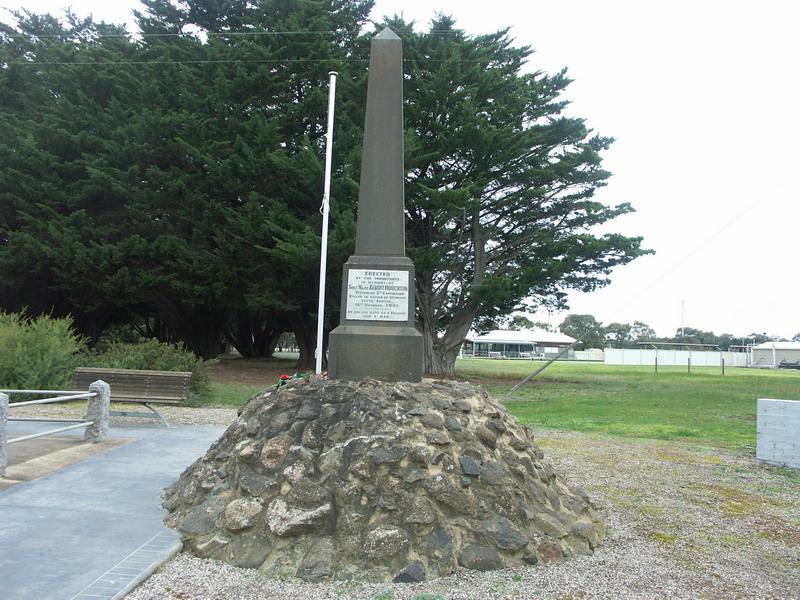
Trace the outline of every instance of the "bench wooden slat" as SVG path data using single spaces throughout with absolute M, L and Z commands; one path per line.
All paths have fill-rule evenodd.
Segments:
M 137 376 L 122 375 L 118 374 L 97 372 L 80 374 L 77 379 L 86 380 L 91 379 L 100 375 L 108 377 L 116 381 L 123 382 L 127 381 L 135 383 L 144 381 L 147 382 L 158 382 L 165 385 L 182 385 L 185 381 L 186 377 L 181 378 L 169 377 L 163 377 L 151 374 L 145 374 Z
M 83 373 L 99 372 L 108 373 L 115 373 L 123 375 L 152 374 L 169 377 L 170 376 L 190 376 L 191 372 L 152 370 L 121 369 L 97 367 L 77 367 L 76 371 Z
M 114 402 L 149 403 L 179 405 L 186 399 L 181 397 L 157 396 L 148 396 L 144 399 L 141 394 L 116 394 L 111 396 L 111 401 Z
M 85 379 L 75 379 L 75 383 L 81 384 L 82 389 L 98 379 L 102 379 L 108 383 L 116 386 L 118 391 L 124 390 L 139 391 L 153 391 L 157 393 L 162 390 L 169 395 L 179 396 L 186 395 L 181 392 L 188 390 L 188 384 L 174 384 L 166 385 L 161 382 L 155 381 L 146 381 L 120 380 L 116 378 L 106 378 L 101 374 Z
M 121 369 L 111 369 L 92 367 L 79 367 L 74 370 L 73 383 L 73 390 L 85 390 L 93 381 L 102 380 L 111 385 L 111 400 L 115 402 L 123 402 L 138 403 L 146 405 L 153 404 L 165 404 L 176 405 L 182 403 L 189 396 L 189 385 L 192 373 L 188 372 Z M 153 407 L 149 407 L 163 423 L 167 423 Z
M 143 384 L 148 385 L 162 385 L 168 387 L 183 387 L 188 379 L 177 379 L 173 378 L 165 379 L 157 376 L 147 375 L 136 377 L 123 376 L 115 374 L 105 374 L 101 372 L 88 374 L 90 376 L 80 376 L 75 379 L 78 381 L 84 381 L 95 380 L 99 377 L 105 377 L 118 383 L 127 383 L 131 385 Z

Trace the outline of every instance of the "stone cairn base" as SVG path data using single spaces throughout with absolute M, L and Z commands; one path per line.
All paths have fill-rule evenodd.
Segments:
M 210 449 L 166 489 L 164 506 L 169 512 L 165 522 L 181 533 L 187 551 L 278 576 L 298 577 L 310 581 L 361 579 L 369 581 L 415 582 L 451 574 L 457 567 L 484 570 L 565 560 L 575 554 L 590 554 L 605 536 L 605 524 L 580 488 L 569 486 L 544 459 L 530 428 L 521 424 L 480 388 L 456 382 L 386 383 L 368 379 L 361 382 L 300 380 L 260 393 L 241 409 L 239 418 Z

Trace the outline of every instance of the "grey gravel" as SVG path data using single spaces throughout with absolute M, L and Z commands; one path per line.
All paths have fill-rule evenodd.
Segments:
M 237 408 L 195 408 L 175 406 L 157 406 L 158 410 L 172 426 L 228 426 L 236 420 L 237 414 Z M 75 402 L 47 405 L 36 405 L 17 408 L 13 409 L 12 417 L 29 418 L 39 417 L 54 418 L 81 418 L 85 412 L 86 402 Z M 160 427 L 162 426 L 155 418 L 145 418 L 112 416 L 110 420 L 111 424 L 131 423 L 146 424 Z M 111 403 L 111 410 L 123 410 L 141 412 L 148 410 L 137 405 Z
M 180 554 L 125 598 L 129 600 L 217 600 L 230 599 L 267 600 L 498 600 L 696 599 L 724 600 L 800 600 L 800 472 L 757 463 L 754 449 L 737 451 L 670 441 L 647 440 L 541 429 L 537 437 L 548 458 L 571 483 L 582 486 L 608 520 L 609 534 L 603 546 L 592 557 L 579 557 L 562 564 L 482 573 L 462 570 L 454 576 L 418 584 L 371 584 L 360 582 L 311 584 L 296 580 L 270 580 L 256 571 Z M 228 425 L 236 419 L 234 409 L 169 408 L 163 411 L 171 422 L 182 425 Z

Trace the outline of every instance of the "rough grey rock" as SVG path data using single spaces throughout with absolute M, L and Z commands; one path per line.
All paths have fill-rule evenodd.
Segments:
M 224 524 L 227 529 L 231 531 L 236 531 L 245 529 L 251 526 L 254 520 L 263 509 L 263 507 L 257 498 L 237 498 L 228 504 L 224 511 Z
M 419 561 L 414 561 L 399 573 L 392 581 L 396 583 L 418 583 L 425 580 L 425 572 L 424 565 Z
M 396 527 L 387 527 L 383 526 L 372 530 L 366 534 L 364 542 L 364 552 L 370 559 L 378 561 L 384 561 L 390 558 L 406 551 L 409 544 L 407 535 L 403 531 Z
M 458 566 L 481 570 L 559 561 L 576 554 L 589 553 L 604 539 L 605 525 L 582 489 L 570 487 L 543 458 L 532 433 L 482 390 L 460 382 L 399 383 L 298 380 L 261 393 L 242 408 L 238 419 L 213 446 L 165 491 L 166 523 L 180 532 L 188 552 L 262 570 L 267 575 L 297 577 L 312 581 L 359 579 L 378 581 L 416 582 L 451 574 Z
M 480 475 L 480 467 L 474 458 L 468 456 L 460 457 L 459 461 L 463 471 L 464 475 L 476 477 Z
M 516 551 L 521 549 L 528 545 L 529 541 L 527 537 L 520 531 L 507 519 L 501 516 L 496 515 L 491 517 L 482 525 L 483 531 L 495 544 L 499 548 L 503 550 Z
M 211 497 L 206 499 L 190 511 L 186 515 L 181 521 L 179 527 L 181 533 L 190 535 L 194 534 L 198 535 L 213 534 L 216 530 L 215 522 L 217 518 L 224 509 L 224 499 L 219 497 Z
M 297 572 L 297 576 L 307 581 L 317 581 L 330 579 L 333 573 L 335 546 L 331 537 L 317 538 L 311 545 L 303 557 L 301 564 Z
M 466 544 L 462 550 L 459 559 L 459 563 L 464 567 L 470 569 L 483 571 L 496 570 L 506 567 L 501 553 L 495 550 L 473 544 Z
M 459 421 L 452 417 L 448 416 L 445 420 L 445 427 L 450 431 L 461 431 L 462 427 Z

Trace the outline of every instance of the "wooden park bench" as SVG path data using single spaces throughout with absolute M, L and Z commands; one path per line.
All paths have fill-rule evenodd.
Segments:
M 141 404 L 152 412 L 110 411 L 109 415 L 118 416 L 156 418 L 167 427 L 171 427 L 154 405 L 178 405 L 187 399 L 192 372 L 159 371 L 79 367 L 74 370 L 72 390 L 87 390 L 90 383 L 101 379 L 111 386 L 111 402 Z

